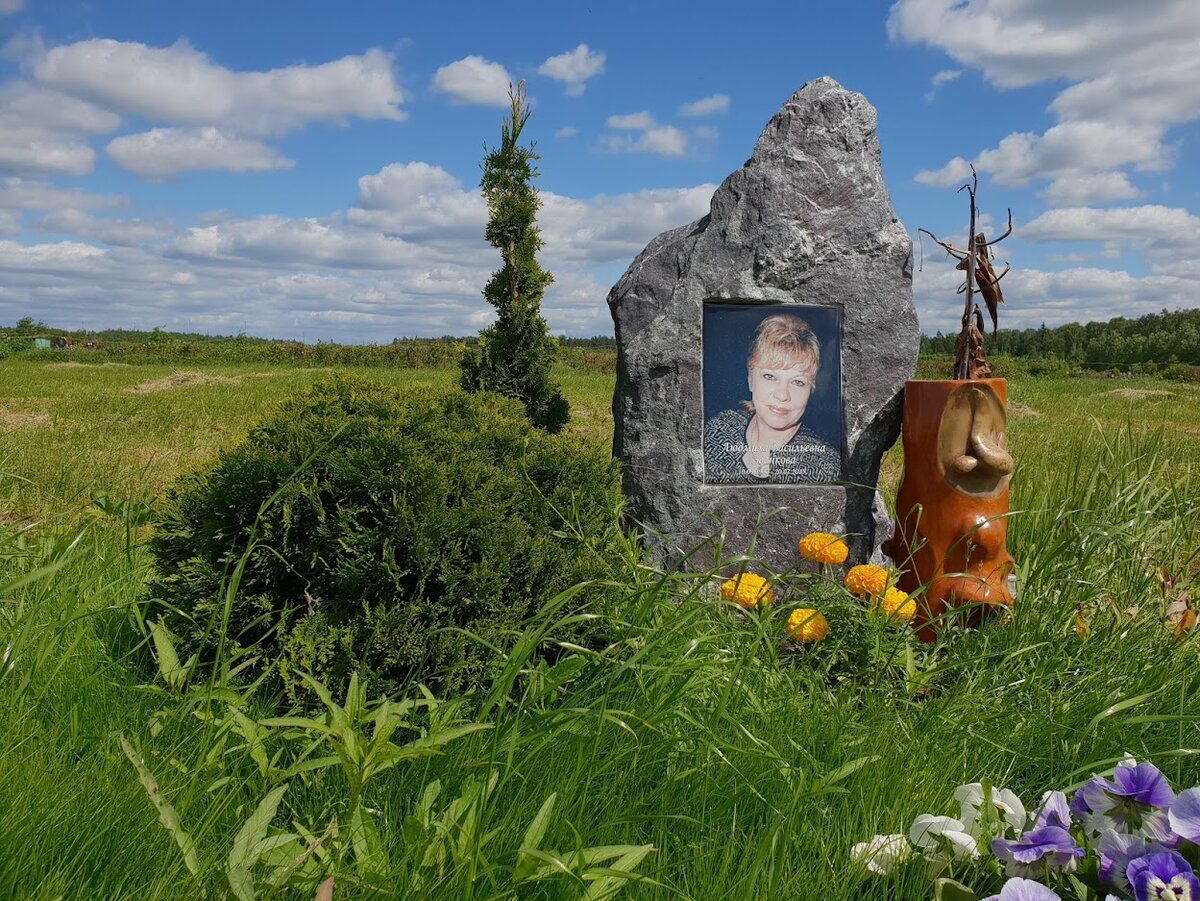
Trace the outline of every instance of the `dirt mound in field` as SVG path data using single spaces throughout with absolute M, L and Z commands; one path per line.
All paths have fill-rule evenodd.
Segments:
M 35 426 L 50 425 L 52 418 L 49 413 L 42 411 L 31 412 L 11 411 L 0 409 L 0 431 L 13 430 Z
M 131 364 L 115 362 L 93 363 L 87 363 L 75 361 L 64 361 L 45 364 L 45 368 L 60 369 L 84 369 L 107 368 L 130 368 Z
M 1122 388 L 1104 392 L 1104 394 L 1118 397 L 1129 400 L 1138 400 L 1161 399 L 1174 397 L 1175 393 L 1170 391 L 1154 389 L 1144 389 Z
M 1023 403 L 1010 401 L 1008 405 L 1008 410 L 1010 414 L 1030 418 L 1040 418 L 1043 414 L 1031 407 Z
M 133 387 L 126 389 L 126 393 L 153 393 L 200 386 L 233 385 L 240 384 L 240 379 L 191 371 L 177 371 L 163 378 L 144 381 Z

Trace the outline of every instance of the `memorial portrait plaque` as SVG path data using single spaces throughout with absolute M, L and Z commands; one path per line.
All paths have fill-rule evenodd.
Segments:
M 841 385 L 841 307 L 780 303 L 709 302 L 703 305 L 702 340 L 704 482 L 735 485 L 834 483 L 842 478 L 843 431 Z

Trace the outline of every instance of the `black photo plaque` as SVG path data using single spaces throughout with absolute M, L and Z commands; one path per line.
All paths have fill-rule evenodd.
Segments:
M 841 307 L 778 303 L 707 302 L 703 309 L 704 482 L 715 484 L 794 484 L 838 482 L 842 475 L 843 423 L 841 393 Z

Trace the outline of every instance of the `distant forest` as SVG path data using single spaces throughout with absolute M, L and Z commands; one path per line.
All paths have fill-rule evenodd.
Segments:
M 121 329 L 67 331 L 26 317 L 13 326 L 0 326 L 0 352 L 25 350 L 35 336 L 70 335 L 79 339 L 100 339 L 104 344 L 104 354 L 131 362 L 180 359 L 307 361 L 316 364 L 348 364 L 449 365 L 456 362 L 463 346 L 472 344 L 478 336 L 446 336 L 426 339 L 400 338 L 374 345 L 341 345 L 326 341 L 314 344 L 239 336 L 214 336 L 161 330 L 139 331 Z M 1069 366 L 1097 370 L 1153 372 L 1175 366 L 1200 367 L 1200 308 L 1148 315 L 1135 319 L 1120 317 L 1105 322 L 1073 323 L 1054 328 L 1002 329 L 986 338 L 986 349 L 990 356 L 1059 361 Z M 615 340 L 607 335 L 587 338 L 558 338 L 566 363 L 609 369 L 615 364 Z M 922 336 L 920 348 L 923 359 L 953 355 L 955 335 Z
M 0 359 L 10 354 L 55 355 L 63 351 L 38 348 L 36 339 L 64 337 L 74 338 L 75 346 L 99 360 L 128 363 L 275 363 L 308 366 L 349 366 L 448 367 L 457 366 L 465 348 L 477 341 L 479 337 L 395 338 L 388 343 L 354 345 L 325 342 L 307 343 L 239 335 L 219 336 L 156 329 L 143 331 L 125 329 L 67 330 L 26 317 L 13 326 L 0 326 Z M 600 336 L 589 338 L 560 338 L 559 361 L 571 367 L 596 371 L 614 371 L 617 347 L 612 337 Z
M 1119 317 L 1105 322 L 1073 323 L 1054 328 L 1000 329 L 995 336 L 987 335 L 986 347 L 989 354 L 1060 360 L 1090 369 L 1115 369 L 1127 371 L 1135 367 L 1151 370 L 1173 364 L 1200 365 L 1200 308 L 1148 315 L 1135 319 Z M 921 355 L 953 355 L 956 335 L 944 335 L 940 332 L 933 337 L 921 336 Z
M 159 328 L 140 330 L 113 328 L 100 330 L 64 329 L 26 316 L 12 326 L 0 326 L 0 338 L 13 338 L 43 336 L 70 336 L 75 338 L 108 342 L 148 344 L 174 342 L 218 342 L 239 341 L 245 343 L 298 343 L 291 339 L 271 339 L 240 335 L 216 335 L 170 331 Z M 612 336 L 574 337 L 563 337 L 557 339 L 561 346 L 594 349 L 616 348 L 615 340 Z M 440 337 L 424 338 L 394 337 L 389 344 L 416 342 L 454 344 L 472 344 L 478 340 L 478 335 L 462 336 L 445 335 Z

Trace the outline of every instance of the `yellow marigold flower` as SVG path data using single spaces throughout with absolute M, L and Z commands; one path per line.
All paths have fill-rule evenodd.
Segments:
M 799 541 L 799 552 L 805 559 L 822 564 L 841 564 L 847 559 L 849 551 L 847 545 L 839 538 L 833 534 L 820 532 L 815 532 L 807 534 Z
M 792 611 L 787 620 L 786 629 L 791 638 L 802 643 L 815 643 L 824 639 L 828 631 L 829 625 L 824 615 L 810 608 L 799 608 Z
M 844 585 L 851 593 L 862 598 L 873 597 L 883 594 L 887 587 L 888 577 L 888 572 L 885 568 L 875 565 L 868 564 L 853 566 L 845 577 Z
M 751 609 L 759 605 L 768 606 L 773 600 L 773 589 L 766 579 L 756 573 L 746 572 L 726 581 L 722 587 L 722 596 L 725 600 L 733 602 L 745 609 Z
M 888 617 L 897 622 L 904 623 L 911 622 L 916 612 L 916 604 L 908 594 L 894 587 L 890 587 L 879 601 L 878 606 Z
M 1084 613 L 1084 608 L 1082 604 L 1077 604 L 1074 621 L 1074 631 L 1078 638 L 1082 639 L 1086 639 L 1090 632 L 1090 628 Z

